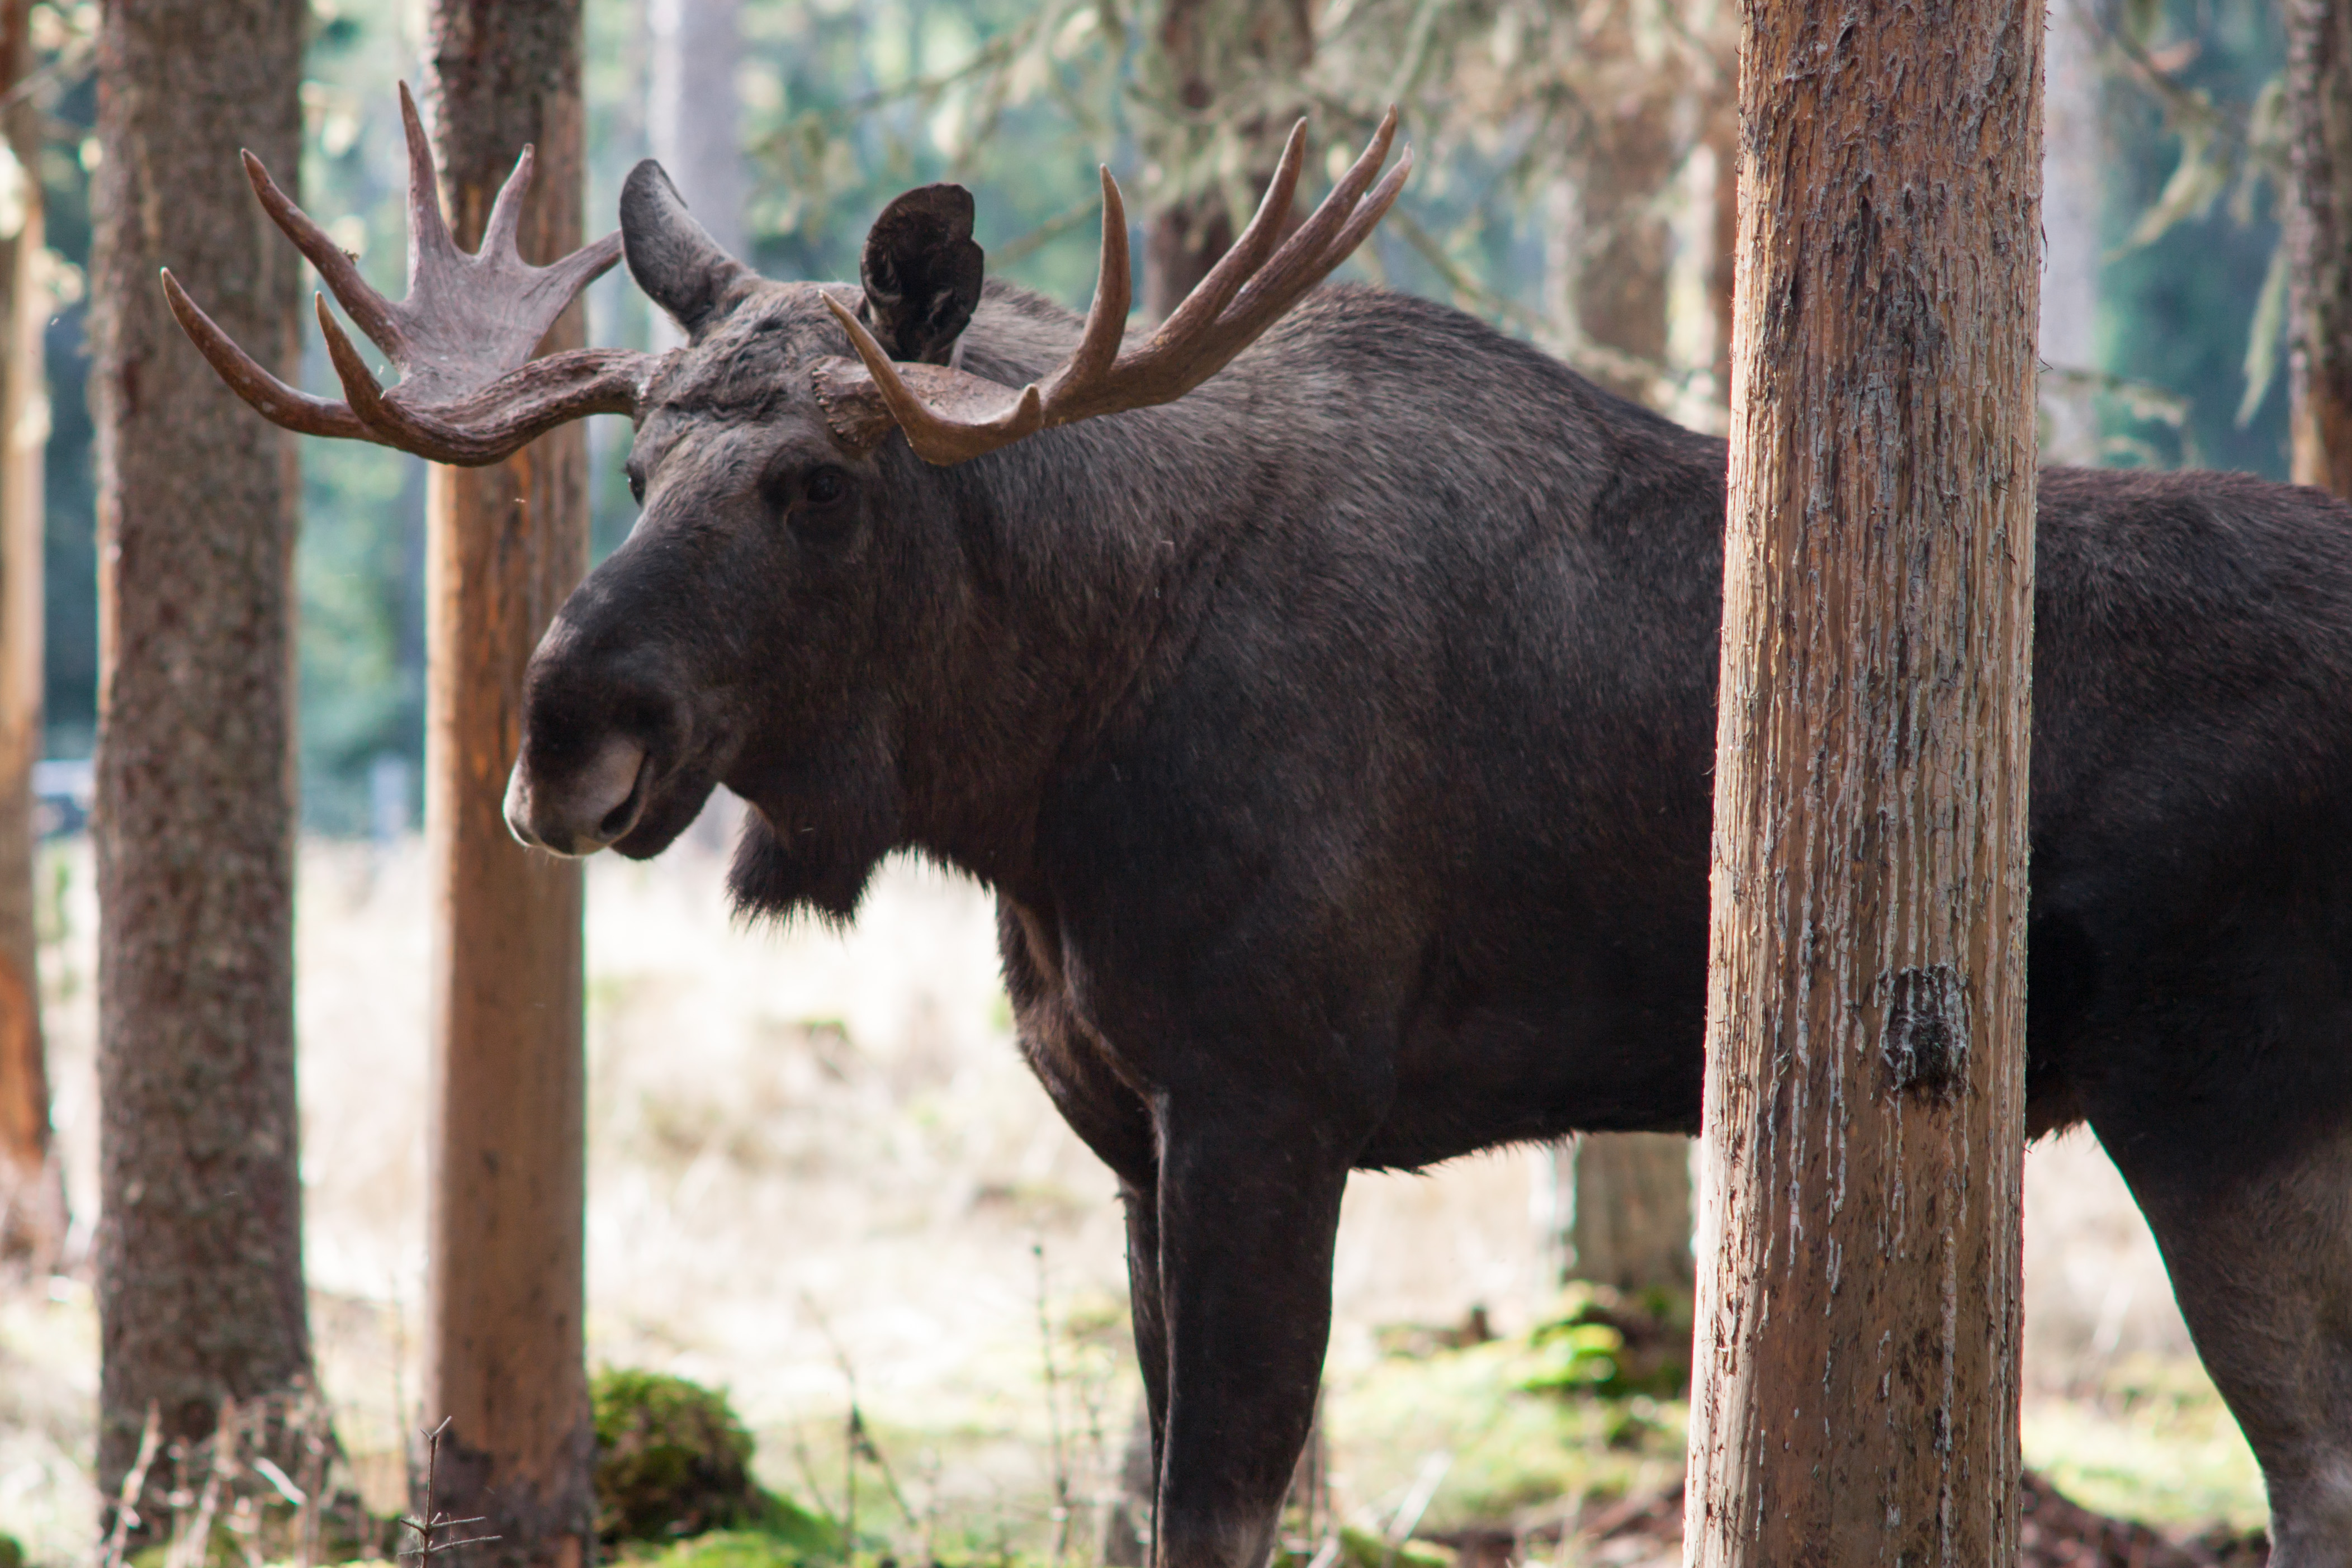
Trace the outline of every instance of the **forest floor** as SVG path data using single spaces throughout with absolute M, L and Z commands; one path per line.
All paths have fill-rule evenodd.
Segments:
M 1126 1335 L 1122 1227 L 1110 1177 L 1055 1117 L 1013 1050 L 985 894 L 930 869 L 896 862 L 879 877 L 854 929 L 737 925 L 727 915 L 719 853 L 698 835 L 650 865 L 601 857 L 589 867 L 590 1176 L 587 1332 L 593 1362 L 671 1372 L 726 1388 L 759 1442 L 757 1467 L 770 1487 L 920 1549 L 1088 1553 L 1098 1507 L 1111 1496 L 1139 1393 Z M 1577 1400 L 1528 1391 L 1528 1330 L 1555 1307 L 1552 1156 L 1526 1149 L 1452 1163 L 1423 1176 L 1359 1176 L 1345 1200 L 1325 1418 L 1333 1514 L 1380 1528 L 1418 1500 L 1421 1532 L 1457 1538 L 1657 1508 L 1680 1473 L 1683 1409 L 1673 1402 Z M 418 846 L 307 843 L 298 913 L 306 1235 L 320 1379 L 360 1490 L 379 1511 L 400 1507 L 423 1268 L 425 895 Z M 2255 1465 L 2190 1353 L 2151 1240 L 2097 1145 L 2080 1133 L 2032 1150 L 2027 1174 L 2026 1458 L 2075 1502 L 2185 1538 L 2213 1525 L 2259 1527 L 2264 1516 Z M 21 1538 L 36 1564 L 86 1559 L 97 1334 L 85 1254 L 95 1217 L 94 910 L 86 843 L 52 847 L 43 980 L 75 1239 L 68 1274 L 0 1288 L 0 1531 Z M 853 1405 L 888 1470 L 846 1461 Z M 1560 1563 L 1647 1560 L 1591 1542 L 1559 1549 Z M 1496 1339 L 1452 1343 L 1476 1307 Z

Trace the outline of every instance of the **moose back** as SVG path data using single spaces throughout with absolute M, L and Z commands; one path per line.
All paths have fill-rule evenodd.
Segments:
M 1393 197 L 1385 131 L 1322 210 L 1279 246 L 1297 152 L 1227 263 L 1143 346 L 1125 348 L 1126 225 L 1108 181 L 1104 276 L 1088 320 L 982 277 L 969 199 L 950 186 L 909 193 L 877 222 L 857 287 L 765 281 L 718 249 L 649 163 L 624 193 L 622 242 L 635 279 L 690 336 L 662 360 L 592 350 L 521 363 L 547 313 L 614 256 L 610 241 L 550 269 L 484 267 L 519 343 L 464 366 L 428 353 L 435 246 L 404 306 L 376 300 L 348 266 L 320 270 L 408 377 L 385 393 L 341 343 L 347 402 L 303 400 L 238 353 L 174 287 L 182 319 L 231 383 L 281 423 L 478 463 L 578 413 L 632 412 L 636 528 L 565 604 L 533 661 L 508 816 L 519 836 L 557 852 L 658 853 L 722 781 L 752 806 L 730 879 L 744 909 L 850 917 L 877 862 L 913 848 L 992 885 L 1022 1048 L 1063 1115 L 1118 1176 L 1129 1215 L 1134 1325 L 1156 1444 L 1160 1563 L 1257 1568 L 1308 1423 L 1326 1343 L 1334 1229 L 1350 1170 L 1418 1166 L 1509 1140 L 1698 1124 L 1726 447 L 1608 395 L 1538 351 L 1438 305 L 1360 287 L 1309 293 Z M 2352 1561 L 2352 512 L 2320 494 L 2227 475 L 2052 470 L 2042 476 L 2033 737 L 2029 1114 L 2032 1132 L 2088 1121 L 2148 1215 L 2198 1345 L 2264 1467 L 2281 1568 Z M 314 260 L 332 246 L 256 172 L 266 204 Z M 427 164 L 415 221 L 438 225 Z

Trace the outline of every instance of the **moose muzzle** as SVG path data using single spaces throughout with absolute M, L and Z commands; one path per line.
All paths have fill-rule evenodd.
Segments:
M 504 815 L 512 833 L 523 844 L 569 857 L 590 855 L 625 836 L 644 814 L 650 769 L 646 747 L 622 734 L 607 736 L 585 765 L 551 779 L 536 775 L 528 752 L 516 762 L 505 798 Z

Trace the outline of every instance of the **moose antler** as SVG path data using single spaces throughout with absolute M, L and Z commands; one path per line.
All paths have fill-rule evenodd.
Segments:
M 1304 159 L 1306 123 L 1295 127 L 1259 208 L 1249 225 L 1220 261 L 1139 349 L 1120 352 L 1131 294 L 1127 225 L 1119 190 L 1106 168 L 1102 172 L 1103 230 L 1097 286 L 1080 343 L 1068 361 L 1044 380 L 1018 390 L 958 371 L 926 364 L 897 365 L 851 309 L 828 293 L 824 301 L 850 337 L 861 363 L 832 357 L 815 366 L 816 393 L 836 434 L 856 449 L 872 446 L 896 424 L 918 455 L 935 465 L 950 465 L 1014 443 L 1044 428 L 1172 401 L 1203 382 L 1233 360 L 1352 252 L 1393 204 L 1412 164 L 1409 146 L 1393 170 L 1373 186 L 1394 136 L 1398 114 L 1391 107 L 1363 152 L 1308 219 L 1283 242 L 1280 228 L 1291 207 Z
M 516 237 L 535 156 L 528 145 L 495 200 L 478 254 L 458 250 L 443 215 L 428 141 L 408 88 L 401 85 L 401 102 L 410 162 L 408 292 L 402 302 L 388 301 L 363 280 L 353 259 L 278 188 L 257 159 L 246 152 L 244 165 L 261 205 L 312 265 L 362 332 L 389 357 L 403 379 L 385 392 L 320 298 L 316 305 L 328 348 L 349 402 L 329 402 L 290 388 L 247 355 L 191 300 L 167 269 L 162 279 L 173 315 L 224 381 L 266 418 L 299 433 L 370 440 L 451 465 L 480 465 L 497 462 L 557 424 L 593 413 L 634 413 L 656 356 L 630 350 L 583 349 L 530 358 L 557 318 L 584 287 L 612 267 L 623 250 L 617 232 L 541 268 L 521 261 Z

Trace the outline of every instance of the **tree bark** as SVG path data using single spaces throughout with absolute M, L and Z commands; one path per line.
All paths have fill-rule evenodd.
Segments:
M 748 193 L 748 173 L 741 139 L 741 104 L 735 76 L 741 55 L 740 0 L 649 0 L 646 15 L 650 54 L 646 129 L 650 149 L 707 232 L 730 256 L 748 256 L 744 222 Z M 682 346 L 686 339 L 665 311 L 651 311 L 651 347 L 656 353 Z
M 1705 1197 L 1686 1561 L 1696 1565 L 2015 1563 L 2028 712 L 2035 480 L 2034 384 L 2042 5 L 2018 0 L 1964 0 L 1927 9 L 1881 0 L 1750 0 L 1744 14 L 1740 231 L 1713 870 L 1706 1121 L 1712 1155 Z
M 649 0 L 646 14 L 651 52 L 646 125 L 651 150 L 707 232 L 731 256 L 747 256 L 744 224 L 749 182 L 742 142 L 741 101 L 735 78 L 743 49 L 740 27 L 741 0 Z
M 448 1419 L 435 1506 L 455 1516 L 484 1515 L 499 1562 L 573 1564 L 585 1561 L 593 1521 L 591 1420 L 583 1363 L 584 1091 L 581 868 L 520 847 L 500 815 L 504 784 L 519 744 L 523 670 L 536 642 L 588 564 L 585 434 L 572 424 L 489 468 L 433 468 L 428 497 L 428 656 L 426 831 L 436 899 L 425 1424 Z M 536 145 L 538 163 L 519 239 L 525 258 L 544 264 L 581 244 L 584 184 L 580 0 L 439 0 L 430 16 L 427 80 L 444 187 L 459 245 L 477 246 L 493 198 L 526 142 Z M 550 350 L 583 341 L 577 304 L 548 336 Z
M 1164 0 L 1157 37 L 1153 89 L 1168 102 L 1153 151 L 1154 185 L 1147 227 L 1142 308 L 1148 319 L 1164 320 L 1230 247 L 1237 233 L 1227 192 L 1202 169 L 1220 124 L 1210 110 L 1242 86 L 1297 76 L 1313 58 L 1311 0 Z M 1294 117 L 1261 110 L 1243 113 L 1236 133 L 1243 138 L 1252 196 L 1269 181 Z
M 170 318 L 156 276 L 167 263 L 225 329 L 289 381 L 294 375 L 299 256 L 258 216 L 237 157 L 247 147 L 289 184 L 299 169 L 300 71 L 308 7 L 299 0 L 108 0 L 100 13 L 92 327 L 100 574 L 100 712 L 96 768 L 101 1217 L 97 1243 L 101 1349 L 100 1495 L 112 1497 L 152 1406 L 167 1439 L 198 1439 L 211 1431 L 222 1399 L 273 1396 L 308 1376 L 310 1353 L 302 1277 L 292 972 L 294 835 L 291 570 L 299 494 L 292 437 L 253 414 L 213 373 Z
M 2039 310 L 2041 360 L 2059 371 L 2087 371 L 2096 368 L 2095 328 L 2104 243 L 2101 229 L 2105 176 L 2100 74 L 2094 22 L 2085 10 L 2086 0 L 2051 0 L 2047 53 L 2043 173 L 2045 258 Z M 2051 420 L 2050 439 L 2041 455 L 2043 463 L 2096 464 L 2100 435 L 2095 405 L 2086 394 L 2048 395 L 2041 401 Z
M 1570 1161 L 1573 1189 L 1570 1276 L 1630 1293 L 1665 1290 L 1687 1303 L 1694 1284 L 1689 1142 L 1679 1134 L 1602 1134 L 1576 1138 Z
M 2293 194 L 2287 216 L 2293 327 L 2291 436 L 2293 480 L 2352 497 L 2352 13 L 2334 0 L 2290 0 L 2287 7 L 2288 53 L 2289 157 Z
M 15 176 L 15 229 L 0 239 L 0 1255 L 44 1270 L 55 1262 L 63 1242 L 66 1217 L 60 1172 L 53 1155 L 48 1085 L 38 1002 L 32 768 L 43 750 L 43 473 L 48 422 L 42 342 L 49 298 L 39 268 L 44 247 L 43 197 L 38 174 L 39 109 L 21 99 L 0 112 Z M 0 90 L 16 89 L 28 67 L 30 0 L 0 0 Z
M 1684 86 L 1639 56 L 1633 18 L 1618 8 L 1587 41 L 1580 56 L 1596 80 L 1622 89 L 1595 112 L 1556 197 L 1548 240 L 1554 298 L 1549 307 L 1567 332 L 1569 356 L 1581 372 L 1620 395 L 1657 408 L 1665 401 L 1660 379 L 1668 350 L 1668 278 L 1674 236 L 1662 199 L 1681 162 L 1678 103 Z

